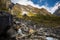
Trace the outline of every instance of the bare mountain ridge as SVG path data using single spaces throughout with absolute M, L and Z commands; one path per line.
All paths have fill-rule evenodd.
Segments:
M 54 13 L 55 15 L 60 16 L 60 5 L 58 8 Z
M 41 9 L 34 7 L 30 5 L 24 6 L 26 5 L 17 4 L 19 3 L 14 4 L 14 7 L 13 4 L 11 1 L 12 0 L 0 0 L 2 2 L 0 3 L 1 7 L 0 10 L 4 10 L 4 11 L 8 10 L 11 11 L 8 9 L 12 7 L 11 12 L 13 15 L 17 14 L 18 13 L 24 15 L 22 14 L 27 14 L 29 16 L 34 16 L 36 14 L 49 15 L 51 14 L 46 10 L 47 9 L 41 8 Z
M 52 15 L 50 14 L 51 13 L 46 10 L 46 9 L 42 8 L 41 9 L 38 9 L 39 8 L 33 7 L 33 6 L 27 5 L 26 7 L 25 5 L 15 4 L 14 7 L 12 9 L 13 11 L 12 11 L 14 14 L 16 13 L 17 14 L 18 12 L 21 13 L 23 15 L 23 14 L 27 14 L 28 16 L 34 16 L 34 14 L 42 14 L 42 15 Z M 15 12 L 15 13 L 14 12 Z

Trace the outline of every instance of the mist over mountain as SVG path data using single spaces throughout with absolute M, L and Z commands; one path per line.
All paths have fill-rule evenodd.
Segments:
M 60 16 L 60 5 L 58 8 L 54 13 L 55 15 Z

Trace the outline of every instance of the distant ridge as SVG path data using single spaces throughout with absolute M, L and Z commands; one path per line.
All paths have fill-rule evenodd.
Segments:
M 60 5 L 58 8 L 54 13 L 55 15 L 60 16 Z

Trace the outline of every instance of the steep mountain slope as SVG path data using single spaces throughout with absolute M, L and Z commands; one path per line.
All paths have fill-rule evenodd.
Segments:
M 26 7 L 25 5 L 20 5 L 20 4 L 14 4 L 9 1 L 9 3 L 6 4 L 6 3 L 8 0 L 5 3 L 6 5 L 8 5 L 7 8 L 9 10 L 10 14 L 12 14 L 14 17 L 21 18 L 25 20 L 30 20 L 38 24 L 54 25 L 54 26 L 60 24 L 60 21 L 59 20 L 60 20 L 60 17 L 52 16 L 52 14 L 49 13 L 46 9 L 42 8 L 41 9 L 38 9 L 39 8 L 33 7 L 33 6 L 27 5 Z M 3 5 L 3 7 L 5 6 L 3 4 L 0 4 Z M 9 9 L 10 7 L 11 9 Z M 11 3 L 9 4 L 9 3 Z M 3 2 L 2 2 L 3 3 Z M 11 4 L 11 5 L 10 4 Z M 10 6 L 9 6 L 10 5 Z M 6 7 L 5 7 L 6 8 Z M 12 8 L 11 8 L 12 7 Z M 52 24 L 51 24 L 52 23 Z
M 26 14 L 28 16 L 35 16 L 37 14 L 47 15 L 51 15 L 47 10 L 43 8 L 41 9 L 36 8 L 29 5 L 25 6 L 26 5 L 15 4 L 14 7 L 13 7 L 11 12 L 15 13 L 12 15 L 21 15 L 19 16 Z
M 60 17 L 58 17 L 50 13 L 45 9 L 43 8 L 39 9 L 29 5 L 25 6 L 26 5 L 15 4 L 12 9 L 11 11 L 12 15 L 13 15 L 18 18 L 21 18 L 25 20 L 29 20 L 33 21 L 32 24 L 34 22 L 39 25 L 39 24 L 43 24 L 47 26 L 52 26 L 50 27 L 55 26 L 56 26 L 60 24 L 60 20 L 59 22 L 60 18 Z
M 60 16 L 60 5 L 58 8 L 54 13 L 55 15 Z

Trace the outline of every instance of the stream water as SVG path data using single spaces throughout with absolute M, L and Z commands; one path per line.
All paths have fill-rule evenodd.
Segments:
M 51 37 L 46 37 L 47 40 L 59 40 L 59 39 Z

